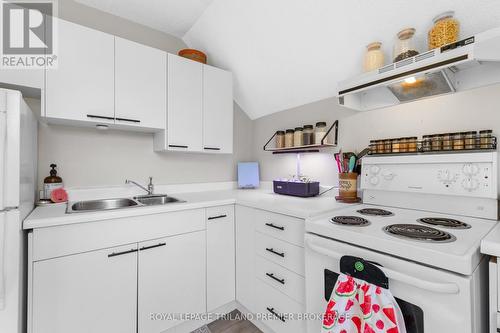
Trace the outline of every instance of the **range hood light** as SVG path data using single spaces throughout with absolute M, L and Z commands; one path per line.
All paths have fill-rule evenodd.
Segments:
M 417 81 L 418 80 L 414 77 L 409 77 L 405 79 L 404 82 L 408 84 L 415 84 Z

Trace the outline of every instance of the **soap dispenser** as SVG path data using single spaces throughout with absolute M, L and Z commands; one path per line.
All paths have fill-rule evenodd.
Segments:
M 56 164 L 50 164 L 51 169 L 50 172 L 50 176 L 49 176 L 44 179 L 44 183 L 43 187 L 44 191 L 44 195 L 45 199 L 47 199 L 51 198 L 51 194 L 53 190 L 60 188 L 63 188 L 63 181 L 61 177 L 57 176 Z

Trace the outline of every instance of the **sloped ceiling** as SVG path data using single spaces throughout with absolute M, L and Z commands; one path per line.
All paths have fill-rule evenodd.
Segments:
M 211 4 L 213 0 L 74 0 L 77 2 L 97 9 L 147 26 L 173 35 L 180 38 L 190 29 L 207 7 Z
M 211 64 L 233 71 L 235 83 L 235 100 L 252 119 L 319 100 L 335 96 L 338 81 L 360 73 L 365 46 L 372 41 L 382 41 L 388 63 L 392 57 L 392 47 L 396 33 L 406 27 L 416 27 L 421 51 L 425 50 L 427 32 L 435 15 L 448 10 L 454 10 L 462 26 L 462 38 L 500 25 L 500 0 L 267 0 L 75 0 L 82 3 L 183 38 L 187 45 L 205 51 Z

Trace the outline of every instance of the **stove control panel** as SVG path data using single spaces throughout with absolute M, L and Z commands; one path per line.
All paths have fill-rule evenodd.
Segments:
M 361 180 L 361 189 L 375 189 L 385 191 L 393 191 L 413 193 L 422 193 L 444 195 L 451 195 L 488 198 L 497 198 L 497 153 L 471 153 L 466 154 L 421 155 L 380 157 L 369 157 L 363 160 Z

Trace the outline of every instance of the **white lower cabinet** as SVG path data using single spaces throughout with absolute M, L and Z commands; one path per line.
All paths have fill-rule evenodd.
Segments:
M 137 271 L 137 246 L 134 244 L 36 262 L 32 265 L 34 277 L 32 291 L 33 295 L 32 312 L 32 333 L 132 333 L 136 331 Z
M 152 333 L 161 332 L 182 322 L 170 318 L 160 317 L 163 315 L 195 313 L 206 313 L 206 284 L 205 276 L 206 272 L 205 259 L 206 253 L 205 230 L 191 233 L 139 243 L 138 274 L 138 333 Z
M 226 304 L 235 300 L 235 248 L 234 205 L 223 206 L 210 208 L 206 209 L 207 217 L 207 310 L 212 311 Z

